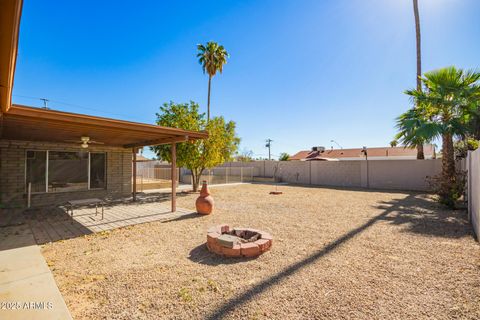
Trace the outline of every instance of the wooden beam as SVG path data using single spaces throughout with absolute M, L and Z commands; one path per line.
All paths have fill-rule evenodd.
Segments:
M 171 210 L 172 212 L 176 212 L 176 182 L 177 178 L 176 169 L 176 143 L 172 143 L 171 146 L 171 182 L 172 180 L 171 189 Z
M 124 145 L 124 148 L 140 147 L 147 146 L 152 146 L 157 145 L 168 144 L 184 142 L 189 140 L 189 136 L 187 135 L 183 135 L 185 136 L 174 136 L 166 138 L 151 140 L 147 140 L 142 142 L 129 144 Z
M 133 201 L 136 201 L 136 183 L 137 177 L 136 173 L 137 169 L 136 162 L 137 164 L 136 157 L 136 148 L 132 148 L 133 157 L 132 160 L 132 170 L 133 182 L 132 197 Z

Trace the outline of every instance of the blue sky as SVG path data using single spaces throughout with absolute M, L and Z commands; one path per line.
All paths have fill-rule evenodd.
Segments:
M 236 121 L 242 149 L 252 150 L 256 156 L 266 156 L 265 139 L 272 138 L 272 154 L 291 153 L 317 145 L 330 147 L 332 138 L 345 147 L 386 146 L 395 134 L 393 119 L 411 105 L 402 91 L 415 86 L 415 34 L 411 0 L 319 0 L 169 1 L 141 1 L 135 5 L 129 1 L 42 1 L 25 0 L 23 12 L 13 102 L 41 107 L 43 102 L 35 98 L 51 99 L 49 106 L 53 109 L 152 123 L 160 105 L 171 100 L 177 102 L 197 101 L 206 112 L 207 79 L 196 59 L 196 44 L 214 40 L 224 45 L 231 55 L 222 75 L 217 75 L 212 82 L 211 113 Z M 480 50 L 480 0 L 419 0 L 422 32 L 423 71 L 450 65 L 466 68 L 479 68 Z

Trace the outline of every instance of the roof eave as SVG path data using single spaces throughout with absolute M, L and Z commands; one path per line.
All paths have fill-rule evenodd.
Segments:
M 8 113 L 11 115 L 40 118 L 40 119 L 64 121 L 94 125 L 100 125 L 104 127 L 133 130 L 141 132 L 155 133 L 161 130 L 163 134 L 168 134 L 174 137 L 183 137 L 187 136 L 189 140 L 201 139 L 208 138 L 208 133 L 204 131 L 193 131 L 155 125 L 108 118 L 73 113 L 46 109 L 37 108 L 14 104 Z
M 13 85 L 17 57 L 20 23 L 23 1 L 21 0 L 2 0 L 0 3 L 0 26 L 1 30 L 0 35 L 0 115 L 6 112 L 8 112 L 11 106 Z

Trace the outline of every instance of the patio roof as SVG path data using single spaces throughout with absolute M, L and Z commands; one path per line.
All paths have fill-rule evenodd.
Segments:
M 22 8 L 22 0 L 2 0 L 0 3 L 0 116 L 10 108 L 16 60 L 19 31 L 19 26 Z
M 81 136 L 88 136 L 91 140 L 99 142 L 107 146 L 115 146 L 127 148 L 134 148 L 151 145 L 166 144 L 207 138 L 209 134 L 205 132 L 189 131 L 180 129 L 113 119 L 73 113 L 16 105 L 12 105 L 8 112 L 4 113 L 0 123 L 0 138 L 5 139 L 35 141 L 41 141 L 71 143 L 76 141 L 80 142 Z

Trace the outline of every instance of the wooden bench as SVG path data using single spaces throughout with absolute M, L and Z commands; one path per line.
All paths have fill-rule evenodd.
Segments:
M 98 206 L 100 203 L 102 210 L 102 221 L 104 218 L 104 204 L 103 200 L 96 198 L 89 198 L 91 199 L 74 200 L 68 201 L 67 204 L 67 212 L 68 214 L 68 209 L 69 207 L 71 214 L 72 219 L 73 217 L 73 208 L 76 206 L 87 206 L 95 204 L 96 211 L 95 214 L 96 216 L 98 213 Z

